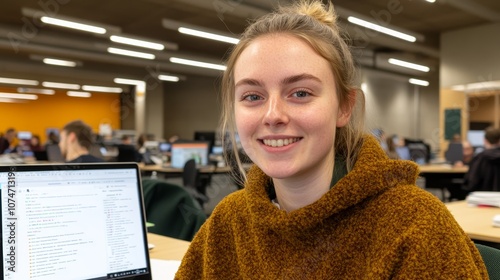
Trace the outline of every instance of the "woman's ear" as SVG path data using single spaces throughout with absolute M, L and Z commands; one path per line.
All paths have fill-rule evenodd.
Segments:
M 356 102 L 356 98 L 357 92 L 356 90 L 350 90 L 352 91 L 348 94 L 347 99 L 343 105 L 342 103 L 339 107 L 336 126 L 338 127 L 342 127 L 346 125 L 349 121 Z

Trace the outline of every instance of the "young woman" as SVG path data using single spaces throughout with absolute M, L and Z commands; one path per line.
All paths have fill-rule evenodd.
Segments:
M 487 273 L 478 251 L 441 202 L 415 185 L 419 167 L 409 162 L 388 159 L 375 138 L 363 133 L 364 98 L 354 81 L 355 69 L 351 54 L 338 29 L 332 5 L 325 6 L 318 2 L 302 2 L 263 17 L 248 27 L 229 58 L 223 80 L 223 132 L 238 133 L 243 149 L 255 165 L 248 171 L 244 189 L 231 194 L 220 203 L 193 240 L 175 279 L 487 279 Z

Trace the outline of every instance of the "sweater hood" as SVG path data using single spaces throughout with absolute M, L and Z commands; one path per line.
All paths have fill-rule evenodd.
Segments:
M 317 201 L 307 206 L 288 213 L 279 209 L 271 203 L 267 189 L 271 178 L 255 165 L 249 170 L 245 187 L 246 195 L 253 197 L 248 199 L 247 207 L 250 212 L 253 221 L 257 224 L 287 236 L 298 236 L 304 231 L 312 229 L 326 219 L 379 193 L 399 185 L 414 185 L 418 176 L 418 166 L 413 162 L 402 160 L 390 160 L 380 146 L 378 141 L 372 135 L 365 135 L 360 153 L 352 170 L 324 195 Z
M 500 164 L 500 147 L 496 147 L 498 148 L 488 149 L 483 151 L 483 157 L 490 162 L 496 164 Z

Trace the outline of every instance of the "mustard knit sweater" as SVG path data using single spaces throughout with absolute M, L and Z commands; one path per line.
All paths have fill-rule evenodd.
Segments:
M 303 208 L 288 213 L 279 209 L 272 204 L 268 195 L 269 178 L 254 165 L 248 173 L 248 181 L 244 189 L 228 196 L 219 204 L 197 234 L 183 260 L 175 279 L 407 279 L 489 279 L 480 255 L 471 241 L 459 226 L 444 205 L 429 193 L 414 185 L 418 174 L 418 167 L 409 161 L 389 160 L 374 138 L 367 135 L 355 167 L 327 193 L 317 201 Z

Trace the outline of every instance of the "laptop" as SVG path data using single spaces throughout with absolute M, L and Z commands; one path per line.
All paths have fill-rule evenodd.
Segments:
M 1 279 L 9 280 L 110 279 L 152 280 L 147 240 L 147 236 L 140 175 L 138 165 L 131 163 L 102 163 L 97 164 L 35 165 L 0 166 L 1 254 L 0 271 Z

